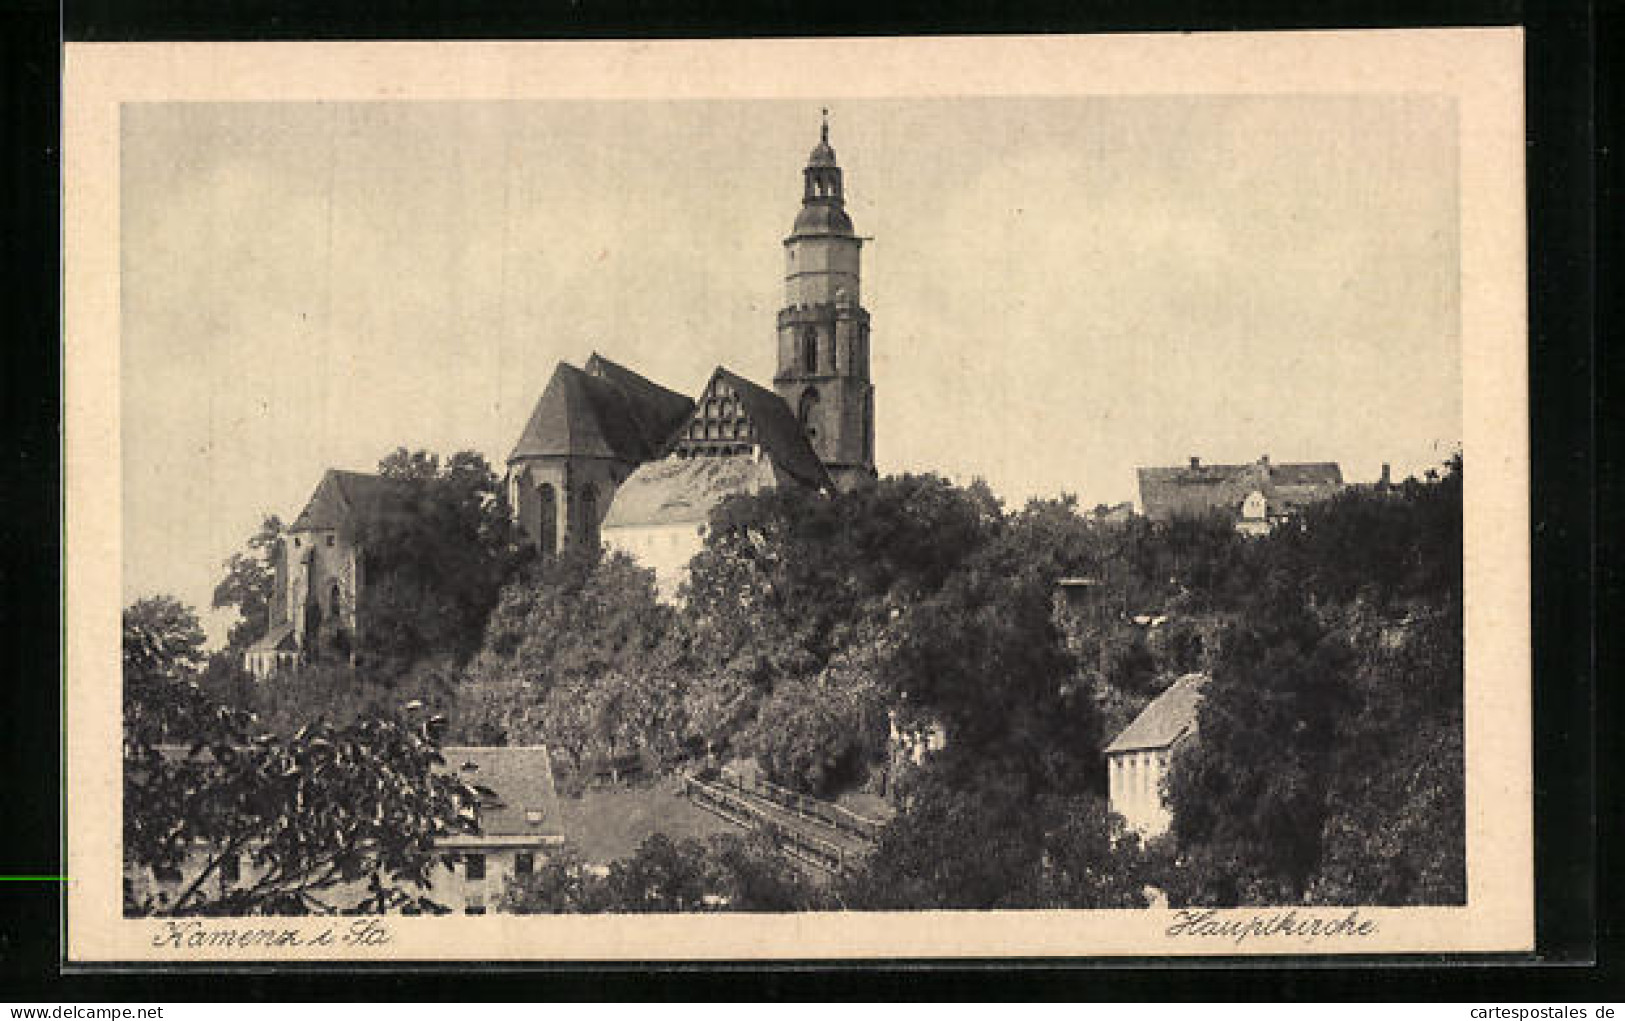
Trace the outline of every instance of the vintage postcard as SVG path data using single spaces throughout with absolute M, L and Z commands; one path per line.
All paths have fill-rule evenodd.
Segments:
M 1230 956 L 1529 951 L 1533 942 L 1522 35 L 1501 29 L 1132 36 L 560 43 L 69 44 L 64 62 L 67 954 L 69 962 L 556 961 Z

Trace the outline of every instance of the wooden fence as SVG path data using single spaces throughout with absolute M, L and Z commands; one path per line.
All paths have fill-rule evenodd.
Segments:
M 877 840 L 885 822 L 862 816 L 843 807 L 784 788 L 759 777 L 746 781 L 732 770 L 724 768 L 717 779 L 718 783 L 766 800 L 796 815 L 824 824 L 840 832 L 855 836 L 871 843 Z
M 763 796 L 741 784 L 704 780 L 691 776 L 684 776 L 684 795 L 697 804 L 737 825 L 766 833 L 778 846 L 792 856 L 827 872 L 838 873 L 844 871 L 851 862 L 852 853 L 837 843 L 784 824 L 750 802 L 745 795 Z

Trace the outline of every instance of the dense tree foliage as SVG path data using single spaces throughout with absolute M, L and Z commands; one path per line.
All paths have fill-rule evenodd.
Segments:
M 404 694 L 448 706 L 459 741 L 549 745 L 566 773 L 634 755 L 662 767 L 743 757 L 792 790 L 833 798 L 858 786 L 888 793 L 898 810 L 864 867 L 812 895 L 768 842 L 652 842 L 604 875 L 566 857 L 546 864 L 510 892 L 513 907 L 541 911 L 660 910 L 835 902 L 848 907 L 1119 907 L 1143 904 L 1159 889 L 1174 903 L 1456 903 L 1464 894 L 1461 710 L 1461 466 L 1387 490 L 1351 490 L 1258 539 L 1241 536 L 1223 515 L 1158 522 L 1083 514 L 1070 496 L 1005 510 L 982 483 L 960 487 L 934 476 L 897 476 L 827 499 L 783 489 L 729 499 L 715 510 L 676 606 L 659 602 L 652 574 L 622 555 L 585 551 L 513 565 L 492 475 L 483 460 L 400 451 L 380 469 L 424 488 L 423 516 L 371 534 L 368 547 L 391 564 L 369 574 L 377 642 L 418 665 L 352 684 L 311 673 L 252 703 L 282 731 L 315 711 L 343 723 L 343 702 L 380 709 Z M 1106 806 L 1102 746 L 1178 676 L 1209 672 L 1198 740 L 1182 744 L 1167 786 L 1174 832 L 1145 846 Z
M 1351 492 L 1307 510 L 1303 517 L 1249 548 L 1249 571 L 1264 581 L 1239 604 L 1199 713 L 1200 739 L 1176 757 L 1167 790 L 1174 817 L 1173 872 L 1168 881 L 1183 899 L 1215 904 L 1311 901 L 1335 903 L 1460 903 L 1465 896 L 1462 731 L 1461 463 L 1458 456 L 1435 482 L 1409 481 L 1393 493 Z
M 251 712 L 217 702 L 197 680 L 203 637 L 194 612 L 170 598 L 142 599 L 126 610 L 124 631 L 123 848 L 127 866 L 177 870 L 186 882 L 175 894 L 127 901 L 128 914 L 299 913 L 357 907 L 325 899 L 348 888 L 366 891 L 350 898 L 374 910 L 422 906 L 436 837 L 473 827 L 473 792 L 443 770 L 438 747 L 445 720 L 419 711 L 360 720 L 342 727 L 314 720 L 285 738 L 262 730 Z M 228 862 L 244 862 L 242 883 L 224 882 Z
M 502 585 L 518 557 L 500 481 L 482 456 L 470 450 L 454 454 L 442 465 L 435 454 L 401 448 L 378 463 L 381 476 L 411 484 L 403 488 L 405 507 L 361 521 L 355 538 L 362 551 L 364 578 L 358 604 L 361 638 L 360 659 L 380 671 L 400 671 L 436 654 L 464 658 L 475 650 Z
M 212 605 L 215 609 L 235 608 L 239 617 L 231 627 L 226 643 L 229 650 L 242 651 L 268 631 L 271 602 L 275 594 L 275 582 L 281 550 L 279 542 L 284 526 L 279 517 L 269 513 L 262 520 L 260 527 L 247 543 L 245 551 L 232 554 L 225 564 L 227 572 L 213 592 Z
M 459 734 L 466 740 L 522 744 L 545 743 L 562 754 L 564 764 L 579 770 L 590 759 L 646 750 L 666 762 L 678 755 L 683 734 L 680 662 L 673 634 L 675 611 L 657 600 L 653 574 L 625 556 L 582 552 L 531 562 L 502 590 L 487 625 L 483 646 L 469 665 L 459 696 Z
M 690 838 L 678 842 L 658 833 L 643 841 L 634 855 L 596 871 L 568 852 L 554 856 L 530 875 L 509 880 L 502 907 L 517 913 L 639 913 L 706 910 L 719 911 L 778 912 L 831 909 L 840 906 L 826 887 L 809 878 L 761 834 L 720 834 L 703 841 Z

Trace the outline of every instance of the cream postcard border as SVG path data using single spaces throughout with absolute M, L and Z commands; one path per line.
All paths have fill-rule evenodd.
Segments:
M 71 961 L 592 960 L 1185 955 L 1520 951 L 1534 946 L 1522 33 L 1517 28 L 1189 35 L 617 42 L 68 44 L 64 60 L 64 437 L 67 959 Z M 1174 911 L 921 912 L 736 916 L 463 917 L 386 919 L 383 940 L 308 944 L 320 926 L 305 920 L 210 920 L 208 924 L 298 931 L 307 944 L 190 947 L 161 921 L 124 919 L 120 912 L 120 515 L 119 385 L 119 116 L 122 102 L 349 101 L 912 97 L 1203 94 L 1429 93 L 1455 96 L 1460 114 L 1461 306 L 1465 474 L 1466 720 L 1469 902 L 1463 908 L 1358 909 L 1375 927 L 1363 938 L 1319 940 L 1279 936 L 1212 939 L 1176 934 Z M 1225 921 L 1270 920 L 1275 911 L 1221 912 Z M 1301 914 L 1334 920 L 1348 913 L 1322 909 Z

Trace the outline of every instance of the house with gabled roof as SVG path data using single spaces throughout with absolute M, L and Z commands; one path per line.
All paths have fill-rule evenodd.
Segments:
M 1171 824 L 1171 815 L 1162 795 L 1162 783 L 1180 746 L 1196 737 L 1198 713 L 1208 676 L 1199 672 L 1183 675 L 1141 711 L 1128 726 L 1109 743 L 1104 751 L 1108 768 L 1108 796 L 1110 808 L 1123 818 L 1129 827 L 1147 838 L 1165 832 Z
M 547 553 L 602 544 L 626 552 L 655 570 L 663 597 L 675 595 L 711 510 L 729 495 L 789 486 L 820 494 L 851 488 L 874 478 L 874 387 L 870 381 L 869 314 L 859 303 L 861 239 L 845 210 L 843 175 L 829 141 L 827 121 L 805 167 L 802 207 L 786 240 L 786 305 L 777 316 L 777 367 L 770 390 L 722 367 L 715 369 L 696 402 L 594 353 L 582 370 L 559 364 L 508 459 L 508 495 L 516 522 L 527 541 Z
M 1152 521 L 1168 521 L 1178 517 L 1221 513 L 1233 520 L 1238 531 L 1248 534 L 1263 534 L 1297 514 L 1310 503 L 1331 498 L 1345 488 L 1340 466 L 1335 462 L 1273 463 L 1267 455 L 1249 464 L 1205 464 L 1197 457 L 1191 457 L 1187 466 L 1141 467 L 1137 470 L 1142 511 Z
M 526 878 L 567 842 L 548 747 L 536 746 L 449 746 L 442 749 L 446 768 L 476 792 L 478 832 L 451 834 L 437 838 L 434 846 L 443 856 L 430 877 L 432 891 L 442 905 L 470 914 L 484 914 L 499 906 L 509 880 Z

